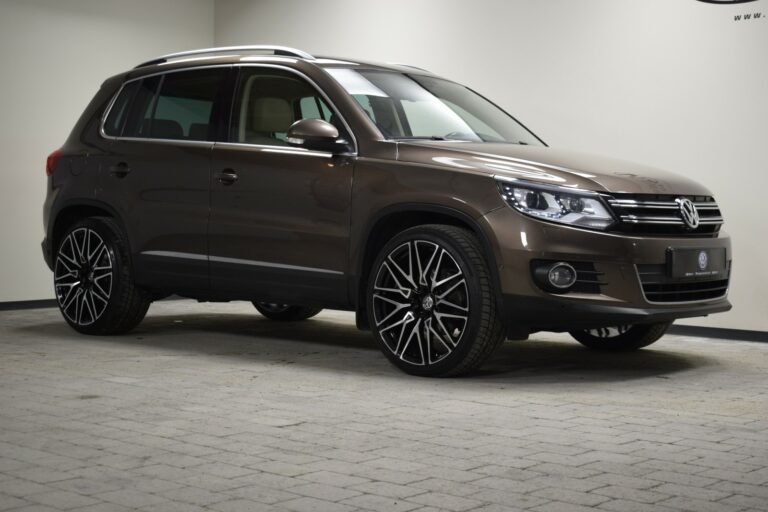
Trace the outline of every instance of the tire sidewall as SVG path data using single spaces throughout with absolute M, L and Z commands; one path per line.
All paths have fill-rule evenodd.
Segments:
M 102 238 L 112 262 L 112 284 L 111 293 L 105 311 L 96 321 L 88 325 L 80 325 L 70 320 L 61 309 L 57 295 L 57 304 L 62 315 L 67 323 L 76 331 L 87 334 L 101 334 L 116 322 L 115 316 L 120 314 L 117 305 L 123 292 L 123 276 L 130 273 L 130 263 L 127 259 L 127 248 L 119 246 L 121 242 L 115 232 L 106 223 L 94 218 L 87 218 L 76 223 L 66 230 L 59 242 L 55 255 L 54 265 L 59 257 L 59 251 L 69 235 L 76 230 L 84 228 L 92 230 Z M 54 286 L 55 284 L 55 272 L 54 274 Z
M 649 346 L 657 341 L 671 324 L 671 322 L 659 322 L 661 323 L 639 324 L 632 325 L 629 330 L 617 336 L 608 338 L 602 338 L 591 334 L 585 331 L 571 331 L 571 336 L 584 346 L 596 350 L 607 352 L 624 352 L 637 350 Z M 657 334 L 652 332 L 658 329 L 662 329 L 661 333 Z
M 408 229 L 397 235 L 384 245 L 377 256 L 371 269 L 366 289 L 366 307 L 372 330 L 379 348 L 394 365 L 409 374 L 420 376 L 441 376 L 460 364 L 472 349 L 472 345 L 478 334 L 482 308 L 488 307 L 478 284 L 480 277 L 476 268 L 468 263 L 467 255 L 455 240 L 441 231 L 425 227 L 417 227 Z M 449 356 L 435 364 L 422 366 L 414 365 L 402 360 L 391 351 L 376 328 L 372 297 L 380 266 L 393 249 L 406 242 L 415 240 L 423 240 L 436 243 L 452 256 L 464 274 L 467 284 L 469 311 L 467 325 L 457 345 Z
M 290 305 L 279 311 L 273 311 L 269 309 L 265 309 L 259 301 L 253 301 L 252 304 L 261 315 L 270 320 L 281 322 L 293 322 L 306 320 L 313 317 L 321 312 L 323 308 L 307 306 Z

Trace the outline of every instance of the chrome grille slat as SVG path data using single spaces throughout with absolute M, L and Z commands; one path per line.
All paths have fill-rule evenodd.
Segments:
M 682 220 L 677 217 L 639 217 L 632 215 L 624 215 L 620 217 L 623 222 L 653 224 L 682 224 Z M 700 224 L 719 224 L 723 222 L 722 217 L 709 217 L 700 219 Z
M 677 225 L 681 223 L 674 219 L 670 220 L 652 220 L 644 219 L 646 220 L 640 219 L 626 219 L 622 218 L 622 222 L 633 224 L 647 224 L 670 225 Z
M 716 236 L 723 221 L 718 204 L 711 197 L 699 196 L 686 196 L 618 193 L 605 197 L 606 201 L 620 222 L 615 226 L 616 230 L 653 236 L 668 235 L 693 236 Z M 677 200 L 683 197 L 693 202 L 699 215 L 699 226 L 695 229 L 689 229 L 682 218 Z
M 617 206 L 623 208 L 652 209 L 677 209 L 678 207 L 676 203 L 643 203 L 633 202 L 629 203 L 610 200 L 608 201 L 611 206 Z M 708 203 L 694 203 L 698 210 L 718 210 L 719 208 L 716 204 Z

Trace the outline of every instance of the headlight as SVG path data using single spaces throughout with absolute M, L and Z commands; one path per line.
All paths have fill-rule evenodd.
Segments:
M 614 222 L 614 218 L 598 194 L 592 192 L 574 191 L 557 187 L 550 187 L 517 180 L 511 181 L 497 180 L 500 192 L 507 203 L 515 209 L 525 214 L 539 219 L 586 228 L 604 230 Z

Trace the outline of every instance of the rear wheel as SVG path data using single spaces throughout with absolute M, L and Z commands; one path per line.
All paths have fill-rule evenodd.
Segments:
M 451 376 L 466 373 L 478 368 L 504 339 L 504 333 L 498 311 L 488 266 L 479 242 L 471 232 L 458 227 L 442 225 L 425 225 L 409 229 L 396 236 L 383 247 L 374 263 L 367 291 L 367 305 L 373 331 L 381 349 L 391 362 L 407 373 L 423 376 Z
M 59 309 L 70 326 L 81 333 L 97 335 L 118 334 L 128 332 L 142 321 L 151 302 L 147 294 L 135 286 L 127 241 L 118 225 L 109 217 L 92 217 L 77 222 L 65 232 L 55 254 L 54 267 L 54 286 Z
M 662 323 L 642 324 L 608 327 L 586 330 L 570 331 L 571 336 L 582 344 L 592 349 L 603 351 L 633 351 L 651 345 L 663 336 L 673 322 L 660 322 Z
M 290 305 L 286 304 L 267 302 L 260 302 L 254 301 L 253 305 L 262 315 L 271 320 L 280 321 L 300 321 L 308 319 L 316 315 L 322 311 L 322 308 L 307 306 Z

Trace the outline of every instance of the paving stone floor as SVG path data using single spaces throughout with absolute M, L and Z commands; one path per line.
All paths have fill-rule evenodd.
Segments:
M 154 303 L 146 320 L 133 334 L 119 337 L 82 337 L 69 329 L 54 309 L 0 312 L 0 510 L 39 512 L 55 510 L 90 511 L 335 511 L 530 510 L 541 512 L 594 510 L 617 511 L 715 511 L 768 510 L 768 344 L 668 336 L 649 349 L 633 354 L 611 355 L 592 353 L 563 335 L 541 334 L 526 342 L 506 342 L 482 372 L 469 378 L 435 380 L 410 377 L 392 368 L 377 350 L 369 333 L 356 331 L 351 313 L 328 312 L 301 324 L 275 324 L 259 316 L 249 304 L 197 304 L 188 300 Z

